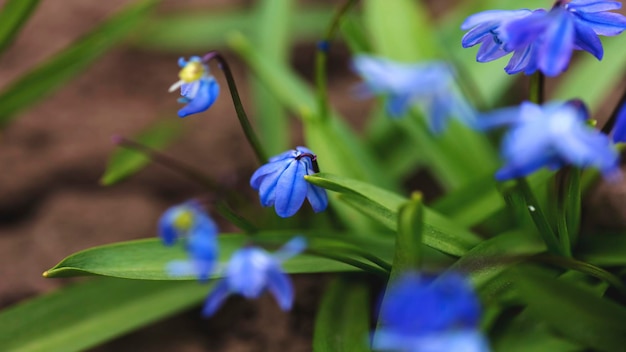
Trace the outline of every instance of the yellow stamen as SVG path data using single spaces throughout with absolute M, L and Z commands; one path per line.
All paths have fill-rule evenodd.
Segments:
M 190 83 L 199 79 L 205 74 L 205 70 L 204 66 L 201 62 L 197 62 L 189 62 L 181 69 L 179 73 L 179 77 L 182 81 L 186 83 Z
M 184 210 L 179 213 L 174 220 L 174 224 L 173 222 L 174 227 L 178 229 L 178 230 L 187 231 L 192 227 L 194 218 L 193 213 L 190 211 Z

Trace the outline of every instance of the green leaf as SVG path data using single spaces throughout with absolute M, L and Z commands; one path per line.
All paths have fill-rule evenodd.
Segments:
M 521 293 L 520 298 L 526 302 L 530 313 L 536 318 L 547 323 L 553 328 L 569 339 L 580 343 L 595 350 L 616 351 L 623 349 L 626 333 L 626 308 L 611 301 L 600 297 L 574 283 L 558 280 L 538 268 L 527 268 L 522 272 L 517 270 L 514 277 Z
M 248 11 L 223 11 L 197 12 L 192 13 L 186 12 L 156 16 L 147 20 L 139 29 L 132 39 L 132 43 L 140 47 L 176 53 L 185 52 L 204 52 L 211 48 L 223 47 L 227 44 L 229 32 L 238 31 L 248 36 L 256 36 L 260 30 L 270 30 L 258 26 L 259 13 Z M 325 28 L 332 15 L 332 7 L 315 6 L 297 8 L 291 16 L 284 18 L 275 18 L 276 22 L 288 21 L 290 37 L 300 40 L 309 40 L 316 39 Z
M 277 64 L 286 65 L 288 61 L 288 55 L 292 34 L 290 26 L 294 13 L 294 0 L 266 0 L 259 2 L 255 10 L 256 14 L 257 29 L 253 35 L 257 44 L 255 49 L 263 53 Z M 288 117 L 279 101 L 256 77 L 250 82 L 253 93 L 253 98 L 256 108 L 257 116 L 262 116 L 257 122 L 258 130 L 266 151 L 272 156 L 283 152 L 289 148 L 290 137 Z
M 395 246 L 395 252 L 391 277 L 395 277 L 400 273 L 408 271 L 418 271 L 421 267 L 422 257 L 421 250 L 422 244 L 423 220 L 423 206 L 421 194 L 418 193 L 413 195 L 411 200 L 400 207 L 398 217 L 398 228 Z
M 397 230 L 397 217 L 399 209 L 408 199 L 364 182 L 325 173 L 305 176 L 307 181 L 326 189 L 341 193 L 343 199 L 360 211 L 378 220 L 384 225 L 395 231 Z M 423 238 L 424 244 L 448 254 L 461 256 L 480 241 L 479 237 L 467 230 L 458 226 L 443 216 L 424 206 L 424 229 Z
M 390 59 L 402 61 L 412 61 L 430 59 L 436 56 L 438 48 L 434 31 L 434 27 L 430 20 L 430 16 L 425 6 L 413 0 L 399 0 L 389 1 L 369 0 L 364 2 L 364 16 L 365 22 L 377 53 Z
M 138 172 L 150 163 L 150 158 L 137 151 L 120 147 L 111 156 L 104 175 L 100 178 L 100 183 L 105 186 L 112 185 Z M 180 121 L 170 120 L 166 120 L 155 124 L 132 139 L 141 144 L 157 150 L 162 149 L 182 134 L 183 126 Z
M 159 239 L 145 239 L 116 243 L 92 248 L 70 255 L 44 274 L 47 278 L 67 277 L 85 275 L 100 275 L 131 279 L 154 280 L 194 280 L 194 277 L 171 277 L 166 272 L 166 265 L 173 260 L 187 259 L 187 255 L 182 246 L 168 247 L 164 246 Z M 351 243 L 355 241 L 350 237 L 346 236 L 327 239 L 315 236 L 308 236 L 308 249 L 317 253 L 337 254 L 330 259 L 304 254 L 293 258 L 285 262 L 283 266 L 288 273 L 306 273 L 356 271 L 357 269 L 352 263 L 358 264 L 362 268 L 371 268 L 370 261 L 363 258 Z M 283 244 L 300 232 L 288 231 L 279 232 L 275 231 L 256 234 L 252 237 L 236 234 L 223 234 L 218 237 L 220 250 L 219 261 L 224 264 L 228 261 L 233 252 L 245 245 L 251 240 L 255 242 L 275 246 Z M 389 253 L 384 244 L 362 238 L 357 242 L 361 250 L 379 254 Z M 219 277 L 218 273 L 213 277 Z
M 525 231 L 512 231 L 512 232 L 501 234 L 487 240 L 479 244 L 464 255 L 448 270 L 467 273 L 472 281 L 473 285 L 480 289 L 507 269 L 518 263 L 526 257 L 542 252 L 546 250 L 545 244 L 537 237 Z
M 30 17 L 35 9 L 39 5 L 39 0 L 7 0 L 4 5 L 0 14 L 0 53 L 4 51 L 13 41 L 19 33 L 21 28 Z
M 197 304 L 207 295 L 210 286 L 191 282 L 138 281 L 102 278 L 69 286 L 54 292 L 11 307 L 0 312 L 0 351 L 44 352 L 61 352 L 82 351 Z
M 600 266 L 606 266 L 611 267 L 616 266 L 621 267 L 626 266 L 626 234 L 622 233 L 606 235 L 593 234 L 588 237 L 582 237 L 579 247 L 580 254 L 579 255 L 582 260 Z
M 8 86 L 0 95 L 0 126 L 5 126 L 13 120 L 19 112 L 29 107 L 80 72 L 133 30 L 138 22 L 144 17 L 158 0 L 143 0 L 130 5 L 123 11 L 99 26 L 94 30 L 44 63 L 40 65 Z
M 313 340 L 313 352 L 351 352 L 370 351 L 367 345 L 370 323 L 370 314 L 367 308 L 370 304 L 368 288 L 365 282 L 341 278 L 337 278 L 330 285 L 323 297 L 316 319 Z

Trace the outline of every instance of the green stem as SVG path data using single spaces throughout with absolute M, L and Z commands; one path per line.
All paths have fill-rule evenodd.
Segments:
M 321 119 L 327 119 L 329 115 L 328 93 L 326 73 L 326 68 L 330 43 L 336 34 L 341 19 L 358 0 L 347 0 L 336 12 L 322 40 L 319 42 L 316 54 L 315 71 L 315 80 L 316 80 L 319 115 Z
M 143 154 L 149 158 L 154 162 L 182 175 L 192 181 L 202 186 L 208 190 L 218 195 L 234 199 L 239 198 L 238 194 L 229 191 L 225 192 L 226 188 L 221 186 L 216 182 L 202 172 L 187 164 L 142 144 L 119 136 L 115 142 L 118 146 L 133 150 Z M 252 233 L 257 231 L 256 227 L 250 222 L 234 212 L 228 205 L 226 201 L 221 200 L 215 204 L 215 208 L 220 215 L 227 220 L 244 231 Z
M 626 285 L 624 285 L 619 277 L 601 268 L 591 264 L 581 261 L 575 259 L 549 255 L 545 254 L 539 254 L 533 257 L 536 260 L 541 262 L 558 266 L 565 269 L 575 270 L 589 275 L 604 281 L 615 287 L 625 298 L 626 296 Z
M 519 189 L 524 197 L 527 206 L 534 223 L 547 246 L 549 252 L 558 255 L 562 253 L 560 244 L 544 212 L 543 212 L 528 183 L 524 178 L 519 178 L 517 181 L 517 185 Z
M 538 71 L 533 75 L 532 75 L 530 80 L 529 99 L 532 102 L 539 105 L 543 104 L 545 96 L 544 94 L 545 78 L 542 72 Z
M 238 118 L 247 140 L 253 149 L 258 160 L 262 164 L 267 162 L 268 158 L 246 114 L 241 101 L 232 72 L 227 62 L 219 52 L 215 51 L 212 51 L 203 56 L 202 61 L 206 63 L 214 59 L 219 63 L 220 68 L 224 73 Z

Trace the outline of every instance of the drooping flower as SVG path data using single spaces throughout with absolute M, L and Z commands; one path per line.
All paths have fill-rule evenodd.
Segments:
M 261 203 L 264 207 L 273 205 L 277 214 L 283 218 L 292 216 L 300 209 L 306 197 L 316 213 L 325 210 L 328 204 L 328 198 L 325 190 L 306 181 L 304 176 L 319 172 L 317 165 L 316 155 L 310 150 L 304 147 L 297 147 L 296 150 L 290 150 L 269 159 L 268 163 L 260 167 L 252 176 L 250 182 L 251 187 L 259 192 Z
M 389 285 L 380 309 L 381 326 L 374 335 L 373 348 L 377 350 L 416 352 L 442 352 L 452 351 L 475 352 L 489 351 L 488 342 L 478 329 L 480 318 L 480 304 L 471 286 L 462 276 L 452 273 L 447 273 L 434 280 L 426 278 L 415 273 L 405 273 Z
M 170 208 L 163 214 L 159 221 L 159 235 L 165 245 L 170 246 L 176 243 L 179 239 L 184 238 L 186 242 L 185 248 L 189 256 L 189 260 L 179 260 L 168 263 L 167 270 L 170 275 L 175 276 L 183 276 L 192 275 L 197 277 L 201 280 L 206 280 L 214 270 L 217 260 L 218 250 L 217 235 L 218 231 L 217 227 L 211 218 L 201 209 L 199 205 L 193 202 L 188 202 Z
M 541 106 L 528 102 L 522 103 L 519 107 L 507 108 L 486 114 L 479 121 L 486 129 L 506 125 L 510 126 L 509 132 L 504 138 L 502 146 L 502 155 L 506 163 L 496 174 L 496 179 L 502 181 L 525 176 L 543 167 L 554 169 L 567 165 L 572 165 L 583 168 L 588 167 L 598 168 L 607 179 L 614 179 L 619 176 L 618 161 L 618 155 L 611 145 L 607 136 L 587 125 L 588 111 L 581 101 L 570 101 L 563 103 L 551 103 Z
M 474 117 L 474 110 L 461 94 L 455 84 L 453 68 L 445 62 L 432 62 L 408 64 L 366 55 L 358 55 L 353 60 L 353 67 L 357 74 L 363 78 L 364 84 L 358 89 L 366 95 L 382 95 L 387 97 L 386 110 L 391 117 L 401 117 L 412 105 L 419 104 L 429 119 L 431 130 L 436 133 L 442 132 L 449 118 L 454 117 L 465 123 L 469 123 Z
M 615 125 L 613 129 L 612 136 L 614 143 L 626 142 L 626 101 L 623 101 L 617 111 L 617 112 Z
M 603 50 L 599 35 L 616 36 L 626 29 L 626 16 L 608 11 L 621 8 L 621 3 L 614 1 L 592 0 L 572 0 L 570 1 L 557 1 L 551 10 L 487 11 L 470 16 L 463 24 L 461 28 L 465 30 L 471 29 L 464 37 L 462 43 L 465 48 L 478 44 L 482 44 L 477 57 L 478 62 L 492 61 L 513 51 L 512 57 L 505 69 L 508 74 L 520 73 L 531 74 L 538 70 L 549 76 L 556 76 L 567 69 L 574 49 L 587 51 L 600 60 L 603 56 Z
M 181 108 L 178 112 L 179 117 L 185 117 L 189 115 L 202 112 L 208 109 L 215 101 L 219 94 L 219 86 L 216 80 L 209 72 L 208 66 L 197 56 L 192 56 L 188 61 L 183 58 L 179 58 L 178 64 L 181 68 L 179 75 L 180 80 L 175 83 L 170 87 L 169 91 L 172 92 L 180 87 L 182 96 L 179 100 L 180 103 L 188 104 Z
M 227 266 L 223 278 L 217 283 L 205 302 L 203 313 L 206 317 L 213 315 L 226 298 L 231 294 L 239 294 L 249 299 L 257 298 L 268 289 L 274 296 L 280 308 L 285 311 L 289 310 L 293 304 L 294 294 L 290 279 L 283 271 L 281 267 L 282 262 L 302 252 L 306 246 L 306 240 L 302 237 L 295 237 L 288 242 L 280 249 L 272 254 L 258 247 L 245 247 L 234 253 Z

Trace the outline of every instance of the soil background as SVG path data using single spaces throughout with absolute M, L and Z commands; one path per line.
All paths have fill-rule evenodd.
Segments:
M 76 78 L 25 112 L 0 135 L 0 298 L 0 308 L 58 288 L 70 281 L 44 279 L 40 274 L 71 253 L 97 245 L 155 236 L 157 219 L 166 208 L 201 193 L 202 189 L 171 171 L 153 164 L 131 179 L 113 187 L 101 187 L 98 182 L 113 147 L 110 139 L 113 134 L 132 136 L 155 121 L 167 118 L 176 119 L 176 94 L 167 94 L 167 88 L 176 80 L 178 55 L 155 54 L 121 44 L 107 53 Z M 294 277 L 297 295 L 293 311 L 287 315 L 281 312 L 268 295 L 253 303 L 233 297 L 214 319 L 201 319 L 198 307 L 97 347 L 93 351 L 309 351 L 315 312 L 328 277 L 320 274 Z M 12 47 L 0 57 L 0 89 L 86 32 L 132 0 L 65 0 L 59 1 L 43 1 Z M 166 152 L 197 166 L 220 181 L 247 189 L 248 178 L 255 168 L 254 158 L 241 133 L 229 98 L 224 88 L 221 97 L 210 111 L 184 120 L 188 132 Z M 346 116 L 355 121 L 365 113 L 368 104 L 356 103 L 349 93 L 355 79 L 347 70 L 347 52 L 339 47 L 331 56 L 329 81 L 333 103 Z M 624 187 L 614 187 L 592 196 L 603 209 L 602 217 L 610 226 L 624 226 Z M 177 1 L 171 0 L 162 2 L 158 10 L 163 12 L 192 8 L 210 8 L 219 11 L 239 6 L 249 6 L 252 1 Z M 294 66 L 305 76 L 310 76 L 313 65 L 314 43 L 300 43 L 292 58 Z M 226 51 L 239 84 L 240 92 L 246 105 L 246 68 Z M 602 193 L 614 195 L 608 202 Z

